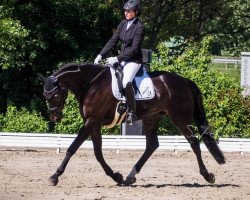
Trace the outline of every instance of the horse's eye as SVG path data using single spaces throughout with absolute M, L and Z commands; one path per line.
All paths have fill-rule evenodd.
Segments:
M 54 97 L 54 98 L 58 98 L 59 96 L 59 94 L 55 94 Z

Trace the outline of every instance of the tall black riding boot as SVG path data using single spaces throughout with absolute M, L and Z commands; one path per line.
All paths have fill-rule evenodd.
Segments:
M 136 121 L 137 117 L 135 113 L 136 113 L 136 107 L 135 96 L 132 84 L 133 83 L 129 82 L 124 89 L 124 96 L 125 94 L 127 104 L 129 108 L 129 112 L 127 116 L 127 123 L 130 123 L 128 124 L 133 125 L 133 122 Z

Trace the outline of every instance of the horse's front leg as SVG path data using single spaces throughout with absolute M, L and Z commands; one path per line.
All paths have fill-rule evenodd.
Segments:
M 63 161 L 57 170 L 49 179 L 50 185 L 54 185 L 53 186 L 57 185 L 59 176 L 62 175 L 65 170 L 66 167 L 70 159 L 75 153 L 77 150 L 88 137 L 89 135 L 89 133 L 85 126 L 83 126 L 80 130 L 77 136 L 73 142 L 67 150 L 65 157 Z
M 114 173 L 113 171 L 105 161 L 103 156 L 102 149 L 102 139 L 100 129 L 96 129 L 92 134 L 91 136 L 94 148 L 94 152 L 97 160 L 101 165 L 106 174 L 106 175 L 110 176 L 113 180 L 119 184 L 122 184 L 123 182 L 123 176 L 119 173 Z

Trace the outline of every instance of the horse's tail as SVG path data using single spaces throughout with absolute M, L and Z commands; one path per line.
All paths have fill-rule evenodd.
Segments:
M 194 104 L 194 110 L 193 117 L 196 125 L 197 125 L 199 132 L 201 135 L 202 139 L 205 144 L 207 148 L 214 158 L 219 164 L 223 164 L 225 163 L 225 159 L 223 154 L 216 142 L 210 129 L 206 116 L 202 98 L 201 92 L 197 85 L 192 81 L 188 79 L 187 79 L 193 94 Z

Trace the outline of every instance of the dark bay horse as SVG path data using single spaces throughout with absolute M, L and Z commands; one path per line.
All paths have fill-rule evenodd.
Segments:
M 90 136 L 92 140 L 97 161 L 100 163 L 106 174 L 119 184 L 126 185 L 133 184 L 136 180 L 135 175 L 140 172 L 143 166 L 154 151 L 158 148 L 159 144 L 157 134 L 158 124 L 162 116 L 168 116 L 179 129 L 190 144 L 197 158 L 198 163 L 201 175 L 210 183 L 214 183 L 215 179 L 214 174 L 208 172 L 202 160 L 199 140 L 194 135 L 190 125 L 194 121 L 204 143 L 216 161 L 220 164 L 225 164 L 225 159 L 214 138 L 209 128 L 208 122 L 206 118 L 200 90 L 192 81 L 170 72 L 151 72 L 149 74 L 152 79 L 156 95 L 153 99 L 149 100 L 136 101 L 138 119 L 142 119 L 143 123 L 143 132 L 146 138 L 146 149 L 141 157 L 132 169 L 125 181 L 120 173 L 115 173 L 106 162 L 103 156 L 102 149 L 102 145 L 101 126 L 109 124 L 112 122 L 118 100 L 114 98 L 111 89 L 111 74 L 109 68 L 104 68 L 96 65 L 88 64 L 66 64 L 58 71 L 44 80 L 44 95 L 48 103 L 48 108 L 50 112 L 50 118 L 52 122 L 58 122 L 62 117 L 62 112 L 69 89 L 74 94 L 79 103 L 80 114 L 85 121 L 74 141 L 67 150 L 65 157 L 58 169 L 49 179 L 52 185 L 58 184 L 58 177 L 62 175 L 70 159 L 86 139 Z

